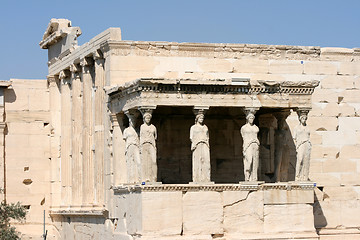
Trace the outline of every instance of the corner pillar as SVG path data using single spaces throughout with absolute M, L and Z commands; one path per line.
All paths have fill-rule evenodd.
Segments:
M 60 89 L 61 87 L 58 76 L 48 75 L 47 77 L 50 99 L 50 108 L 51 122 L 51 126 L 53 130 L 50 135 L 51 153 L 50 151 L 51 159 L 51 206 L 61 206 L 61 178 L 59 169 L 61 169 L 61 153 L 60 155 L 61 147 L 61 98 Z
M 105 85 L 105 75 L 104 66 L 105 60 L 97 50 L 93 55 L 94 59 L 95 76 L 94 87 L 94 138 L 94 150 L 95 180 L 95 204 L 102 206 L 104 205 L 105 190 L 104 179 L 104 160 L 105 138 L 104 125 L 106 112 L 105 107 L 106 102 L 104 89 Z
M 136 129 L 136 121 L 140 113 L 135 109 L 130 109 L 124 112 L 129 120 L 129 127 L 125 128 L 123 134 L 123 138 L 125 141 L 125 155 L 127 170 L 127 183 L 133 184 L 134 183 L 140 183 L 141 175 L 141 168 L 139 142 L 139 138 L 138 133 Z

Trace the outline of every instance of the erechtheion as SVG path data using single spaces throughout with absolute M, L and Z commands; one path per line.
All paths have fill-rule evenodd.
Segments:
M 0 186 L 6 190 L 0 197 L 10 202 L 21 201 L 28 209 L 26 222 L 16 224 L 24 239 L 40 239 L 45 225 L 48 239 L 168 239 L 179 240 L 200 239 L 227 240 L 252 239 L 360 239 L 360 49 L 247 44 L 154 42 L 122 40 L 120 28 L 109 28 L 81 46 L 76 43 L 82 31 L 65 19 L 51 19 L 39 47 L 48 51 L 48 75 L 46 80 L 26 80 L 14 79 L 0 82 L 1 123 Z

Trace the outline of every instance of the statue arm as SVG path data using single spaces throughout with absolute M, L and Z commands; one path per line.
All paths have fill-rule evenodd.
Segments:
M 193 139 L 193 125 L 190 129 L 190 140 L 192 143 Z
M 127 136 L 126 135 L 126 128 L 123 133 L 123 140 L 126 140 Z
M 156 141 L 157 139 L 157 130 L 155 126 L 154 127 L 154 137 Z
M 240 131 L 242 138 L 244 135 L 244 127 L 241 127 Z
M 293 139 L 296 147 L 297 144 L 297 128 L 295 128 L 293 136 Z

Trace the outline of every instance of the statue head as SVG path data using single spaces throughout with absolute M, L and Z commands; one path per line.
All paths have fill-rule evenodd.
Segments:
M 307 118 L 307 114 L 302 114 L 300 115 L 299 116 L 299 120 L 302 125 L 306 125 Z
M 200 113 L 201 114 L 197 114 L 195 119 L 195 123 L 198 123 L 203 124 L 204 118 L 204 114 Z
M 148 112 L 147 112 L 145 113 L 144 113 L 143 117 L 144 123 L 148 124 L 149 126 L 152 116 L 152 114 Z
M 246 117 L 247 122 L 252 125 L 253 125 L 255 119 L 255 115 L 252 113 L 248 113 Z

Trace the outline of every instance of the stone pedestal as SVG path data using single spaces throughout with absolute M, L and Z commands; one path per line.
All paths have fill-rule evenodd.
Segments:
M 238 184 L 193 184 L 125 185 L 113 187 L 115 206 L 117 206 L 113 215 L 119 219 L 116 231 L 120 234 L 128 234 L 141 236 L 141 239 L 213 239 L 213 235 L 223 239 L 288 239 L 292 238 L 301 239 L 319 239 L 314 227 L 313 207 L 314 197 L 314 183 L 282 183 L 242 182 Z

